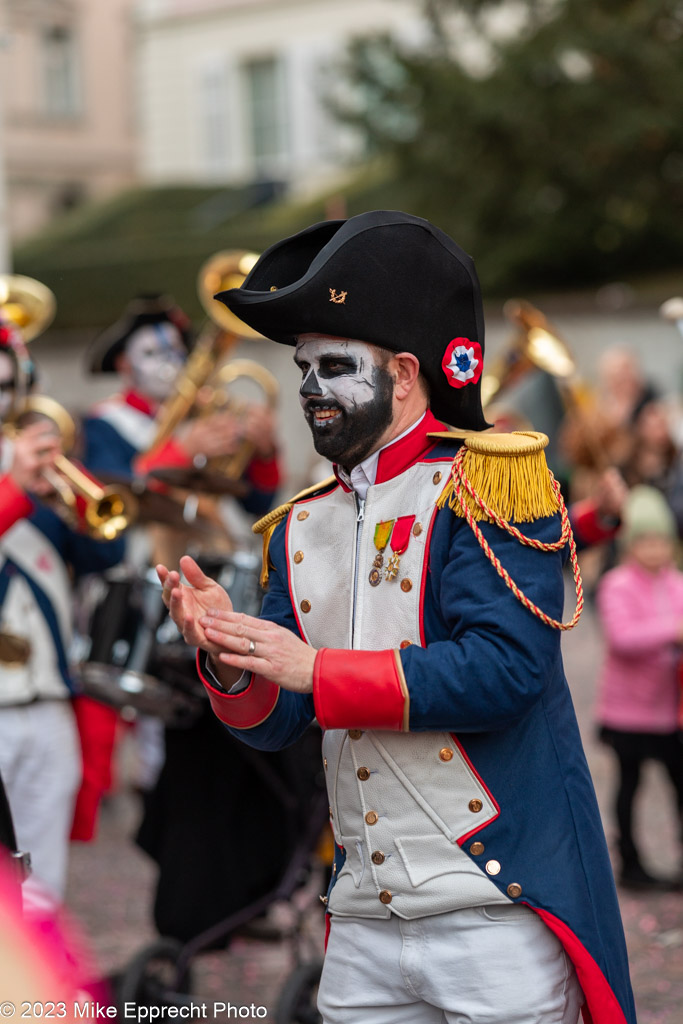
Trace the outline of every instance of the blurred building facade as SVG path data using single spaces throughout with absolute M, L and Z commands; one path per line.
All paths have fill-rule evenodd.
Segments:
M 38 231 L 56 215 L 87 200 L 102 198 L 130 184 L 136 178 L 136 141 L 133 88 L 134 81 L 131 12 L 133 0 L 0 0 L 0 96 L 2 119 L 2 158 L 5 178 L 7 232 L 14 241 Z
M 360 151 L 359 138 L 335 121 L 326 105 L 326 97 L 342 87 L 337 68 L 351 39 L 386 32 L 416 45 L 426 32 L 415 0 L 137 0 L 136 14 L 138 49 L 141 176 L 150 183 L 271 182 L 300 193 L 328 186 Z

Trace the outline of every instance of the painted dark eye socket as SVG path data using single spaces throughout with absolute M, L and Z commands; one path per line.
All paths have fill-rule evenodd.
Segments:
M 339 360 L 335 359 L 326 359 L 321 361 L 321 372 L 324 374 L 336 375 L 349 374 L 356 372 L 356 361 L 343 359 Z
M 304 377 L 310 368 L 310 364 L 303 362 L 298 362 L 296 364 L 301 372 Z

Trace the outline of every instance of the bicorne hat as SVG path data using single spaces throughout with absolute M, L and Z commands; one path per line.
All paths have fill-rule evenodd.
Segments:
M 86 355 L 87 367 L 90 373 L 116 373 L 116 357 L 124 350 L 127 340 L 142 326 L 169 323 L 176 327 L 187 350 L 192 346 L 191 321 L 169 295 L 155 294 L 140 294 L 130 301 L 117 321 L 103 331 L 95 338 Z
M 273 341 L 293 345 L 302 333 L 316 333 L 368 342 L 393 351 L 414 353 L 430 388 L 430 407 L 437 418 L 460 429 L 481 430 L 488 428 L 481 405 L 480 386 L 484 346 L 484 323 L 480 289 L 473 261 L 451 238 L 424 219 L 396 211 L 372 211 L 348 219 L 319 223 L 266 249 L 240 287 L 224 291 L 215 296 L 243 321 Z

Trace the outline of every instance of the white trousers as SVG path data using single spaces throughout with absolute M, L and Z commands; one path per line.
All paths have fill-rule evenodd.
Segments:
M 498 905 L 465 909 L 409 921 L 393 916 L 385 920 L 333 917 L 317 1002 L 325 1024 L 576 1024 L 584 998 L 572 966 L 559 941 L 536 914 L 527 907 Z
M 81 777 L 81 754 L 74 714 L 69 700 L 37 701 L 22 707 L 0 708 L 0 769 L 12 815 L 18 848 L 31 854 L 32 872 L 22 889 L 26 913 L 48 913 L 63 900 L 66 882 L 69 841 L 75 800 Z

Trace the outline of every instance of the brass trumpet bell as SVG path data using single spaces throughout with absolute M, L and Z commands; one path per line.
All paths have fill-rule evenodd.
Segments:
M 6 275 L 0 275 L 0 312 L 20 331 L 25 342 L 29 342 L 43 332 L 54 318 L 56 310 L 56 301 L 53 292 L 38 280 L 21 275 Z
M 258 254 L 242 250 L 225 250 L 214 254 L 201 266 L 197 280 L 197 288 L 200 301 L 210 320 L 227 332 L 237 337 L 249 339 L 259 339 L 264 337 L 241 320 L 222 303 L 215 300 L 214 295 L 223 290 L 240 287 L 259 258 Z
M 137 514 L 137 503 L 133 494 L 124 494 L 111 487 L 106 487 L 64 455 L 58 455 L 54 460 L 53 466 L 43 471 L 43 475 L 54 489 L 59 503 L 56 511 L 74 528 L 84 528 L 89 535 L 97 540 L 110 541 L 116 539 L 131 523 Z M 63 449 L 70 450 L 74 444 L 76 433 L 74 421 L 66 409 L 49 396 L 38 395 L 25 398 L 20 409 L 6 426 L 6 432 L 11 436 L 32 423 L 44 418 L 54 423 L 60 436 Z

